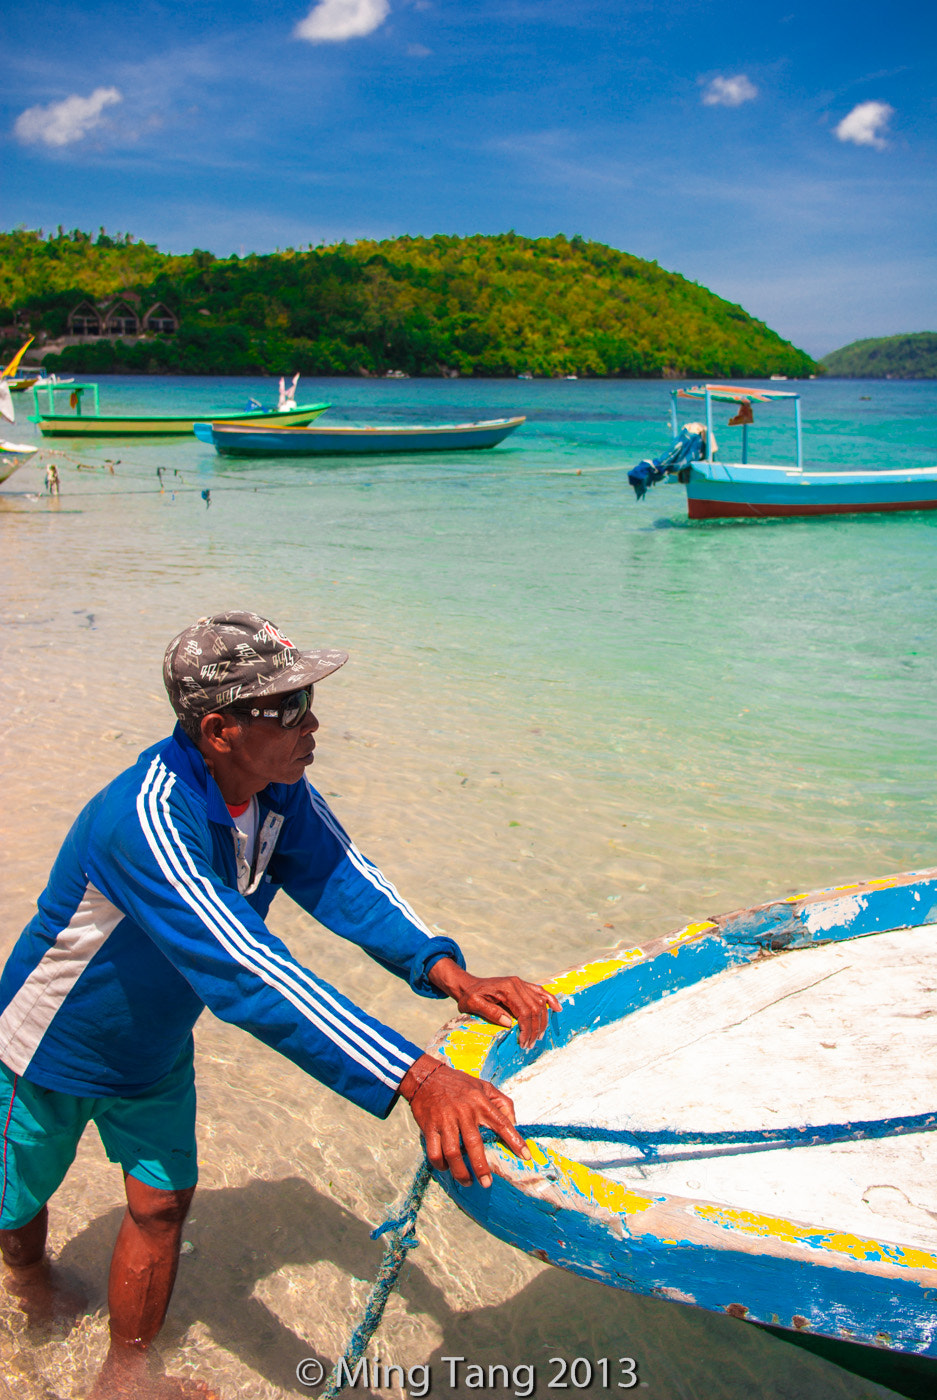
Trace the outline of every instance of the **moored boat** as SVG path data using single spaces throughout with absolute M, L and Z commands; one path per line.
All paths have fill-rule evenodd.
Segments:
M 59 385 L 72 384 L 74 381 L 73 377 L 61 377 L 54 374 L 46 376 L 40 368 L 34 371 L 25 370 L 23 376 L 19 376 L 7 381 L 12 392 L 24 392 L 30 388 L 46 388 L 50 385 Z
M 14 471 L 36 453 L 38 449 L 35 445 L 18 444 L 0 439 L 0 483 L 4 482 L 12 475 Z
M 304 404 L 282 409 L 257 409 L 227 413 L 223 410 L 184 414 L 101 414 L 98 385 L 94 383 L 49 383 L 41 389 L 46 395 L 47 411 L 42 412 L 39 385 L 33 388 L 35 411 L 31 418 L 44 436 L 95 437 L 124 436 L 188 436 L 193 432 L 195 424 L 209 417 L 238 424 L 258 423 L 303 425 L 309 423 L 328 407 L 327 403 Z M 71 413 L 55 412 L 54 394 L 68 393 Z M 91 410 L 87 408 L 85 395 L 91 394 Z
M 520 417 L 459 424 L 429 425 L 314 425 L 310 427 L 243 425 L 215 422 L 195 424 L 195 435 L 224 455 L 269 456 L 352 455 L 425 451 L 444 451 L 491 448 L 498 444 L 526 420 Z
M 707 385 L 672 391 L 672 426 L 674 442 L 659 458 L 639 463 L 628 475 L 639 501 L 657 481 L 679 482 L 685 486 L 689 519 L 796 517 L 937 509 L 937 466 L 888 470 L 805 471 L 803 459 L 800 395 L 790 391 L 717 385 Z M 785 400 L 793 403 L 796 457 L 790 466 L 758 464 L 748 462 L 748 428 L 754 423 L 753 404 L 767 405 Z M 714 433 L 713 404 L 728 402 L 738 409 L 728 426 L 741 426 L 741 452 L 738 461 L 720 461 Z M 677 428 L 677 400 L 704 401 L 706 423 L 693 423 Z
M 18 375 L 17 371 L 27 350 L 35 338 L 31 336 L 17 352 L 11 360 L 0 371 L 0 377 L 11 392 L 21 392 L 35 384 L 41 377 L 41 371 L 28 372 Z
M 689 519 L 794 517 L 863 514 L 902 511 L 937 509 L 937 467 L 857 472 L 795 472 L 784 468 L 705 462 L 692 465 L 687 490 Z
M 613 1286 L 697 1306 L 754 1322 L 906 1395 L 937 1394 L 937 1340 L 933 1299 L 937 1288 L 937 1104 L 932 1067 L 937 1046 L 937 868 L 799 896 L 693 923 L 639 947 L 622 947 L 546 983 L 564 1004 L 540 1044 L 522 1051 L 516 1033 L 464 1018 L 448 1025 L 432 1047 L 455 1067 L 491 1080 L 511 1095 L 533 1159 L 523 1163 L 496 1142 L 488 1148 L 493 1187 L 461 1187 L 445 1174 L 436 1179 L 464 1210 L 499 1237 L 545 1260 Z

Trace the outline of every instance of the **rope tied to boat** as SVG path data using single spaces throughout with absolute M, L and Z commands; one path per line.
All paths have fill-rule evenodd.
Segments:
M 377 1276 L 369 1294 L 361 1320 L 349 1338 L 343 1353 L 334 1366 L 319 1400 L 335 1400 L 348 1383 L 352 1370 L 366 1352 L 372 1338 L 380 1324 L 388 1300 L 397 1283 L 400 1271 L 409 1252 L 421 1243 L 416 1236 L 416 1221 L 431 1178 L 431 1168 L 424 1152 L 422 1159 L 397 1211 L 370 1233 L 373 1240 L 387 1234 L 383 1257 Z
M 825 1145 L 842 1142 L 937 1130 L 937 1112 L 873 1120 L 769 1129 L 699 1132 L 670 1130 L 638 1131 L 597 1126 L 541 1123 L 517 1124 L 517 1130 L 523 1138 L 622 1143 L 635 1148 L 640 1157 L 593 1162 L 593 1166 L 612 1167 L 638 1161 L 673 1161 L 685 1156 L 717 1155 L 732 1147 L 750 1151 Z M 335 1400 L 350 1382 L 353 1369 L 363 1357 L 377 1329 L 408 1253 L 417 1247 L 416 1222 L 431 1179 L 431 1167 L 424 1152 L 414 1177 L 395 1212 L 371 1232 L 371 1240 L 387 1235 L 383 1258 L 359 1323 L 350 1336 L 343 1353 L 335 1365 L 319 1400 Z M 486 1127 L 480 1127 L 481 1138 L 489 1144 L 499 1141 L 497 1133 Z M 662 1159 L 658 1148 L 664 1146 L 701 1150 L 669 1154 Z
M 634 1148 L 639 1156 L 590 1163 L 595 1166 L 612 1167 L 642 1160 L 674 1161 L 682 1158 L 721 1154 L 732 1148 L 753 1151 L 828 1145 L 843 1142 L 876 1139 L 937 1130 L 937 1112 L 931 1112 L 870 1120 L 746 1130 L 732 1129 L 711 1132 L 667 1129 L 639 1130 L 588 1125 L 537 1123 L 517 1124 L 517 1130 L 526 1139 L 537 1138 L 623 1144 Z M 497 1142 L 497 1136 L 491 1129 L 481 1128 L 481 1136 L 486 1143 Z M 684 1149 L 684 1153 L 670 1152 L 662 1158 L 660 1148 Z

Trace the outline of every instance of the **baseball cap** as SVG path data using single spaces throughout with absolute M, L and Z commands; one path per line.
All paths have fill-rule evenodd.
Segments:
M 337 649 L 301 650 L 270 621 L 253 612 L 230 611 L 201 618 L 178 634 L 166 649 L 163 667 L 164 681 L 174 713 L 201 716 L 254 697 L 284 694 L 304 688 L 334 672 L 348 660 L 347 652 Z

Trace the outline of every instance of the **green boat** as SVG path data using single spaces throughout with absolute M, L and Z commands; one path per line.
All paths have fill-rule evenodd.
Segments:
M 134 436 L 187 436 L 193 434 L 194 423 L 209 420 L 235 424 L 251 424 L 305 426 L 328 408 L 328 403 L 297 405 L 282 409 L 260 409 L 229 413 L 216 409 L 184 414 L 101 414 L 98 385 L 94 383 L 49 384 L 33 388 L 35 412 L 28 420 L 37 424 L 42 436 L 91 437 Z M 69 412 L 55 412 L 55 393 L 69 395 Z M 46 395 L 46 412 L 42 406 L 42 394 Z M 90 412 L 85 395 L 91 395 Z

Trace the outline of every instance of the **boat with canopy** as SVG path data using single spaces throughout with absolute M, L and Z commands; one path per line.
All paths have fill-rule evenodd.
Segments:
M 805 471 L 800 394 L 789 390 L 709 384 L 671 391 L 672 446 L 660 457 L 640 462 L 627 475 L 639 501 L 654 484 L 664 481 L 685 485 L 689 519 L 787 517 L 937 509 L 937 466 L 889 470 Z M 772 406 L 786 403 L 792 405 L 796 456 L 790 465 L 768 465 L 749 461 L 749 429 L 754 423 L 753 406 Z M 736 460 L 723 460 L 716 442 L 714 420 L 716 404 L 734 404 L 736 411 L 726 426 L 741 428 L 741 449 Z M 705 421 L 678 425 L 678 405 L 685 400 L 704 404 Z
M 33 387 L 35 411 L 29 420 L 37 424 L 42 436 L 93 437 L 128 436 L 188 436 L 193 433 L 195 424 L 209 418 L 245 425 L 261 422 L 265 425 L 290 424 L 294 426 L 308 424 L 329 407 L 324 402 L 272 409 L 254 408 L 239 413 L 211 410 L 185 414 L 102 414 L 100 410 L 99 389 L 97 383 L 64 383 Z M 70 412 L 56 411 L 55 396 L 68 394 Z M 45 412 L 41 406 L 45 395 Z

